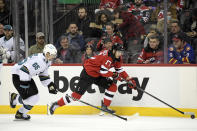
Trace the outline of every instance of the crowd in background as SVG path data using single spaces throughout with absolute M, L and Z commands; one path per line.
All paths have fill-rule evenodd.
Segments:
M 160 64 L 164 63 L 164 5 L 162 0 L 127 0 L 127 2 L 120 0 L 101 0 L 98 10 L 97 8 L 94 12 L 89 12 L 86 7 L 80 7 L 77 12 L 76 17 L 69 23 L 68 27 L 61 27 L 66 32 L 53 42 L 59 52 L 54 62 L 55 64 L 70 63 L 82 63 L 87 59 L 97 54 L 104 49 L 108 49 L 110 50 L 113 44 L 118 43 L 123 44 L 125 51 L 123 57 L 123 63 L 140 64 Z M 197 61 L 197 1 L 193 0 L 168 0 L 167 23 L 168 39 L 167 43 L 168 49 L 167 53 L 168 63 L 173 64 L 195 64 Z M 15 57 L 14 53 L 13 28 L 4 18 L 4 21 L 0 21 L 0 46 L 2 48 L 0 52 L 2 61 L 5 58 L 4 62 L 12 63 Z M 28 53 L 30 55 L 41 52 L 46 44 L 45 39 L 45 34 L 41 32 L 37 32 L 35 38 L 35 43 L 32 43 Z M 5 8 L 5 0 L 0 0 L 0 20 L 9 13 Z M 21 37 L 20 42 L 20 53 L 21 59 L 25 57 L 24 42 Z M 93 16 L 88 14 L 94 14 Z

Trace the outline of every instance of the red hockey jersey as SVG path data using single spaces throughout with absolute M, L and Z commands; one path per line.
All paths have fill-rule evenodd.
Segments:
M 147 23 L 149 21 L 150 17 L 150 11 L 149 7 L 145 6 L 146 5 L 142 5 L 139 7 L 135 6 L 137 5 L 131 4 L 131 6 L 128 10 L 128 12 L 130 12 L 137 17 L 138 20 L 144 23 Z
M 123 3 L 122 0 L 101 0 L 99 8 L 110 8 L 114 9 L 118 7 L 119 5 Z
M 115 68 L 116 72 L 118 72 L 120 77 L 124 78 L 125 80 L 128 76 L 128 74 L 123 70 L 122 65 L 122 59 L 121 57 L 119 61 L 116 60 L 115 62 L 113 59 L 110 51 L 106 50 L 105 50 L 101 52 L 100 53 L 100 54 L 90 58 L 91 59 L 86 60 L 84 64 L 84 67 L 88 75 L 92 76 L 93 77 L 100 77 L 98 76 L 107 77 L 111 77 L 113 76 L 113 72 L 109 70 L 113 67 Z
M 143 49 L 139 57 L 138 58 L 137 63 L 141 64 L 145 62 L 146 60 L 150 60 L 150 63 L 164 63 L 164 54 L 162 50 L 160 50 L 149 52 L 151 51 L 148 52 Z

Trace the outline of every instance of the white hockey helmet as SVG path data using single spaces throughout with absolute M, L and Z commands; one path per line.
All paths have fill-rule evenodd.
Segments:
M 45 45 L 45 46 L 43 50 L 43 53 L 46 55 L 49 51 L 50 55 L 52 55 L 56 56 L 57 55 L 57 51 L 56 47 L 52 44 L 49 44 Z

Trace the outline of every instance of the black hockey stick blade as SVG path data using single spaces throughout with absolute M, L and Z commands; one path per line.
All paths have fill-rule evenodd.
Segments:
M 180 113 L 184 115 L 191 115 L 192 120 L 194 116 L 195 119 L 195 113 L 191 112 L 184 112 L 174 107 L 167 103 L 155 96 L 147 92 L 141 88 L 137 86 L 136 85 L 136 89 L 141 91 L 150 96 L 157 100 L 170 107 Z M 126 82 L 130 85 L 133 86 L 133 84 L 129 82 Z
M 102 111 L 108 113 L 121 119 L 127 121 L 127 118 L 120 116 L 116 114 L 114 114 L 105 110 L 102 109 L 98 107 L 93 105 L 81 100 L 74 98 L 73 97 L 68 95 L 67 93 L 66 96 L 72 99 L 84 104 L 92 107 Z

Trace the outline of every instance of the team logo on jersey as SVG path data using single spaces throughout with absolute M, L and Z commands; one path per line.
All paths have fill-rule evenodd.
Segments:
M 173 54 L 171 53 L 168 55 L 171 57 L 173 57 Z
M 110 66 L 112 62 L 108 60 L 107 60 L 105 64 L 106 65 Z
M 189 51 L 191 49 L 188 45 L 186 48 L 186 51 Z

